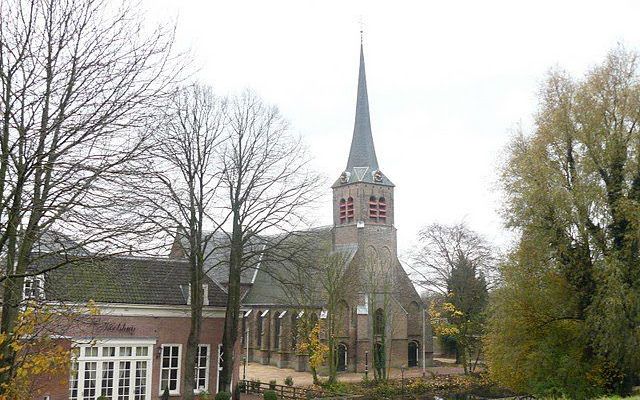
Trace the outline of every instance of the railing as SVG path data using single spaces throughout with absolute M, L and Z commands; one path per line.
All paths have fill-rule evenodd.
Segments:
M 241 380 L 239 383 L 240 389 L 242 393 L 255 394 L 262 394 L 266 391 L 270 390 L 275 392 L 278 398 L 278 399 L 293 400 L 331 399 L 345 399 L 359 396 L 346 395 L 342 395 L 320 390 L 290 386 L 254 381 L 247 381 Z

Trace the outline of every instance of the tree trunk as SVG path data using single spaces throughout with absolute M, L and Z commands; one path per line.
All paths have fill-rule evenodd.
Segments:
M 202 277 L 203 279 L 202 266 L 198 255 L 191 256 L 191 286 L 190 293 L 191 311 L 190 330 L 187 342 L 185 360 L 184 387 L 184 400 L 192 400 L 194 397 L 194 391 L 196 389 L 195 371 L 202 321 L 203 296 Z M 196 250 L 196 255 L 200 251 Z
M 234 219 L 230 253 L 228 295 L 225 316 L 225 322 L 222 343 L 223 352 L 222 363 L 222 369 L 220 377 L 220 387 L 226 391 L 232 391 L 231 385 L 233 376 L 234 356 L 234 351 L 237 339 L 240 307 L 240 277 L 243 255 L 243 235 L 237 212 L 234 212 Z M 232 392 L 235 400 L 238 394 Z

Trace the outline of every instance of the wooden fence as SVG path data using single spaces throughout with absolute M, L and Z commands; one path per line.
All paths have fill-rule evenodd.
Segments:
M 241 392 L 251 394 L 262 394 L 266 391 L 271 390 L 275 392 L 278 399 L 289 400 L 302 400 L 325 399 L 332 399 L 336 400 L 343 399 L 350 399 L 360 396 L 348 395 L 342 395 L 320 390 L 275 384 L 256 381 L 248 381 L 240 380 L 239 385 Z

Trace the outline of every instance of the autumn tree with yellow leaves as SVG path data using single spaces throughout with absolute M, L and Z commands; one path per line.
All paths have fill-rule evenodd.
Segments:
M 456 262 L 447 281 L 448 292 L 445 298 L 440 301 L 432 301 L 429 308 L 429 314 L 434 330 L 439 337 L 447 337 L 455 342 L 457 361 L 463 365 L 465 374 L 474 372 L 480 358 L 482 346 L 481 339 L 484 331 L 485 311 L 488 300 L 488 292 L 484 277 L 473 268 L 473 264 L 461 256 Z
M 73 352 L 72 346 L 54 337 L 68 328 L 69 324 L 82 324 L 84 319 L 98 315 L 98 311 L 91 302 L 81 312 L 64 307 L 55 308 L 49 305 L 29 303 L 21 311 L 18 316 L 14 335 L 0 334 L 0 344 L 10 347 L 16 356 L 12 364 L 13 368 L 6 366 L 4 371 L 9 375 L 9 379 L 1 383 L 2 393 L 0 400 L 26 400 L 34 398 L 34 394 L 38 394 L 44 383 L 56 380 L 64 383 L 68 382 Z
M 299 322 L 297 336 L 298 339 L 296 348 L 299 353 L 307 354 L 309 358 L 309 364 L 313 377 L 314 385 L 319 383 L 317 373 L 317 369 L 323 365 L 329 351 L 329 347 L 322 341 L 320 337 L 323 330 L 323 325 L 321 321 L 317 319 L 317 315 L 308 313 L 304 315 Z

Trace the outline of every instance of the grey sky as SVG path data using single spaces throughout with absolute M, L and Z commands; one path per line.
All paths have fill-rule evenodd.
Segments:
M 547 69 L 558 64 L 578 76 L 599 61 L 618 41 L 633 49 L 640 43 L 637 17 L 640 13 L 640 2 L 628 1 L 379 1 L 244 1 L 148 0 L 144 3 L 151 21 L 178 18 L 177 44 L 182 48 L 189 47 L 199 70 L 198 77 L 225 94 L 249 87 L 280 108 L 296 132 L 303 136 L 314 158 L 314 165 L 327 176 L 327 191 L 346 165 L 353 124 L 357 80 L 360 18 L 364 21 L 366 64 L 372 127 L 381 170 L 396 184 L 396 219 L 400 250 L 410 248 L 420 227 L 435 221 L 447 223 L 465 219 L 472 228 L 503 245 L 509 236 L 502 229 L 499 215 L 500 197 L 495 188 L 499 157 L 514 127 L 521 122 L 526 131 L 531 129 L 537 91 Z M 331 204 L 328 196 L 319 211 L 319 224 L 331 224 Z

